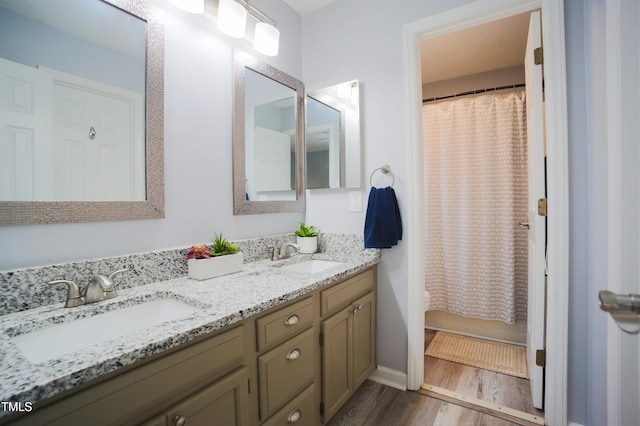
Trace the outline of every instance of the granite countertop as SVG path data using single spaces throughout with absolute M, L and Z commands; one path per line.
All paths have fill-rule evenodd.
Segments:
M 62 304 L 51 305 L 6 315 L 0 317 L 0 400 L 5 401 L 34 403 L 146 358 L 242 320 L 368 268 L 379 262 L 379 251 L 364 250 L 356 254 L 342 255 L 333 254 L 295 255 L 289 259 L 276 261 L 264 260 L 244 264 L 243 271 L 233 274 L 208 280 L 198 281 L 184 277 L 117 291 L 118 298 L 74 308 L 64 308 Z M 135 332 L 67 354 L 62 357 L 38 363 L 30 363 L 11 339 L 15 336 L 77 318 L 81 318 L 156 299 L 173 299 L 198 307 L 198 311 L 187 318 L 166 322 L 147 329 Z M 318 273 L 301 273 L 283 269 L 282 266 L 306 260 L 311 258 L 338 261 L 342 264 Z M 9 413 L 1 410 L 0 417 Z

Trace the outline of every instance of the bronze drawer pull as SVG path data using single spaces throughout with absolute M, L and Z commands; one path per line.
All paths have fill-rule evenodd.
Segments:
M 286 318 L 284 322 L 285 326 L 290 326 L 298 324 L 300 320 L 299 316 L 295 314 L 291 314 Z
M 301 419 L 302 415 L 300 409 L 296 409 L 292 411 L 287 418 L 287 423 L 295 423 L 299 421 Z
M 296 348 L 289 351 L 286 356 L 287 360 L 294 360 L 298 359 L 301 355 L 301 351 L 298 349 Z

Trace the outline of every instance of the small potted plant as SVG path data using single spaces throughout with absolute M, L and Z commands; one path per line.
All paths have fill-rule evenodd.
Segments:
M 187 255 L 188 271 L 189 277 L 198 280 L 204 280 L 240 271 L 242 270 L 243 260 L 243 255 L 238 246 L 230 242 L 220 234 L 214 234 L 211 245 L 200 245 L 192 246 Z
M 314 226 L 310 225 L 306 225 L 301 221 L 299 229 L 295 231 L 297 238 L 297 243 L 299 247 L 298 252 L 301 253 L 306 253 L 308 254 L 317 252 L 317 238 L 321 233 L 319 229 Z

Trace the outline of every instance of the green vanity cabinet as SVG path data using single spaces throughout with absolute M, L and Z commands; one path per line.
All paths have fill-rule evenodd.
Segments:
M 0 424 L 31 425 L 143 425 L 147 426 L 250 425 L 298 425 L 313 426 L 326 423 L 371 373 L 376 367 L 376 268 L 373 267 L 335 283 L 308 292 L 234 324 L 110 373 L 36 404 L 31 413 L 1 418 Z
M 163 413 L 144 423 L 144 426 L 171 426 L 204 425 L 218 426 L 236 425 L 240 426 L 251 425 L 248 392 L 248 371 L 246 367 L 242 367 L 232 373 L 194 393 L 180 402 L 170 407 Z
M 248 335 L 245 325 L 231 327 L 198 339 L 194 342 L 173 349 L 70 390 L 59 396 L 35 405 L 32 412 L 9 423 L 19 425 L 39 425 L 43 424 L 64 426 L 77 425 L 138 425 L 166 410 L 169 414 L 174 407 L 185 407 L 192 412 L 195 406 L 203 400 L 202 393 L 206 393 L 213 405 L 220 392 L 229 388 L 229 383 L 239 384 L 233 391 L 236 406 L 246 412 L 250 410 L 247 379 L 241 378 L 247 376 L 245 353 Z M 250 418 L 241 415 L 239 424 L 248 425 Z M 199 423 L 190 421 L 190 426 Z M 174 424 L 172 419 L 168 424 Z
M 322 411 L 323 423 L 328 422 L 332 417 L 376 368 L 376 325 L 375 270 L 371 269 L 321 292 L 321 306 L 324 314 L 321 324 L 322 370 Z

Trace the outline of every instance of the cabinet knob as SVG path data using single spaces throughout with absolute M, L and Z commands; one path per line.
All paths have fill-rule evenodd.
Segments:
M 299 316 L 295 314 L 292 314 L 287 317 L 284 322 L 285 326 L 290 326 L 298 324 L 300 320 Z
M 357 313 L 362 309 L 362 305 L 360 304 L 355 304 L 357 305 L 353 305 L 353 309 L 351 311 L 352 314 L 356 314 Z
M 294 360 L 298 359 L 301 355 L 301 351 L 298 349 L 296 348 L 289 351 L 286 356 L 287 360 Z
M 302 415 L 300 409 L 296 409 L 292 411 L 287 418 L 287 423 L 295 423 L 299 421 L 301 419 Z
M 173 422 L 175 426 L 185 426 L 187 423 L 187 418 L 184 416 L 181 415 L 174 417 Z

